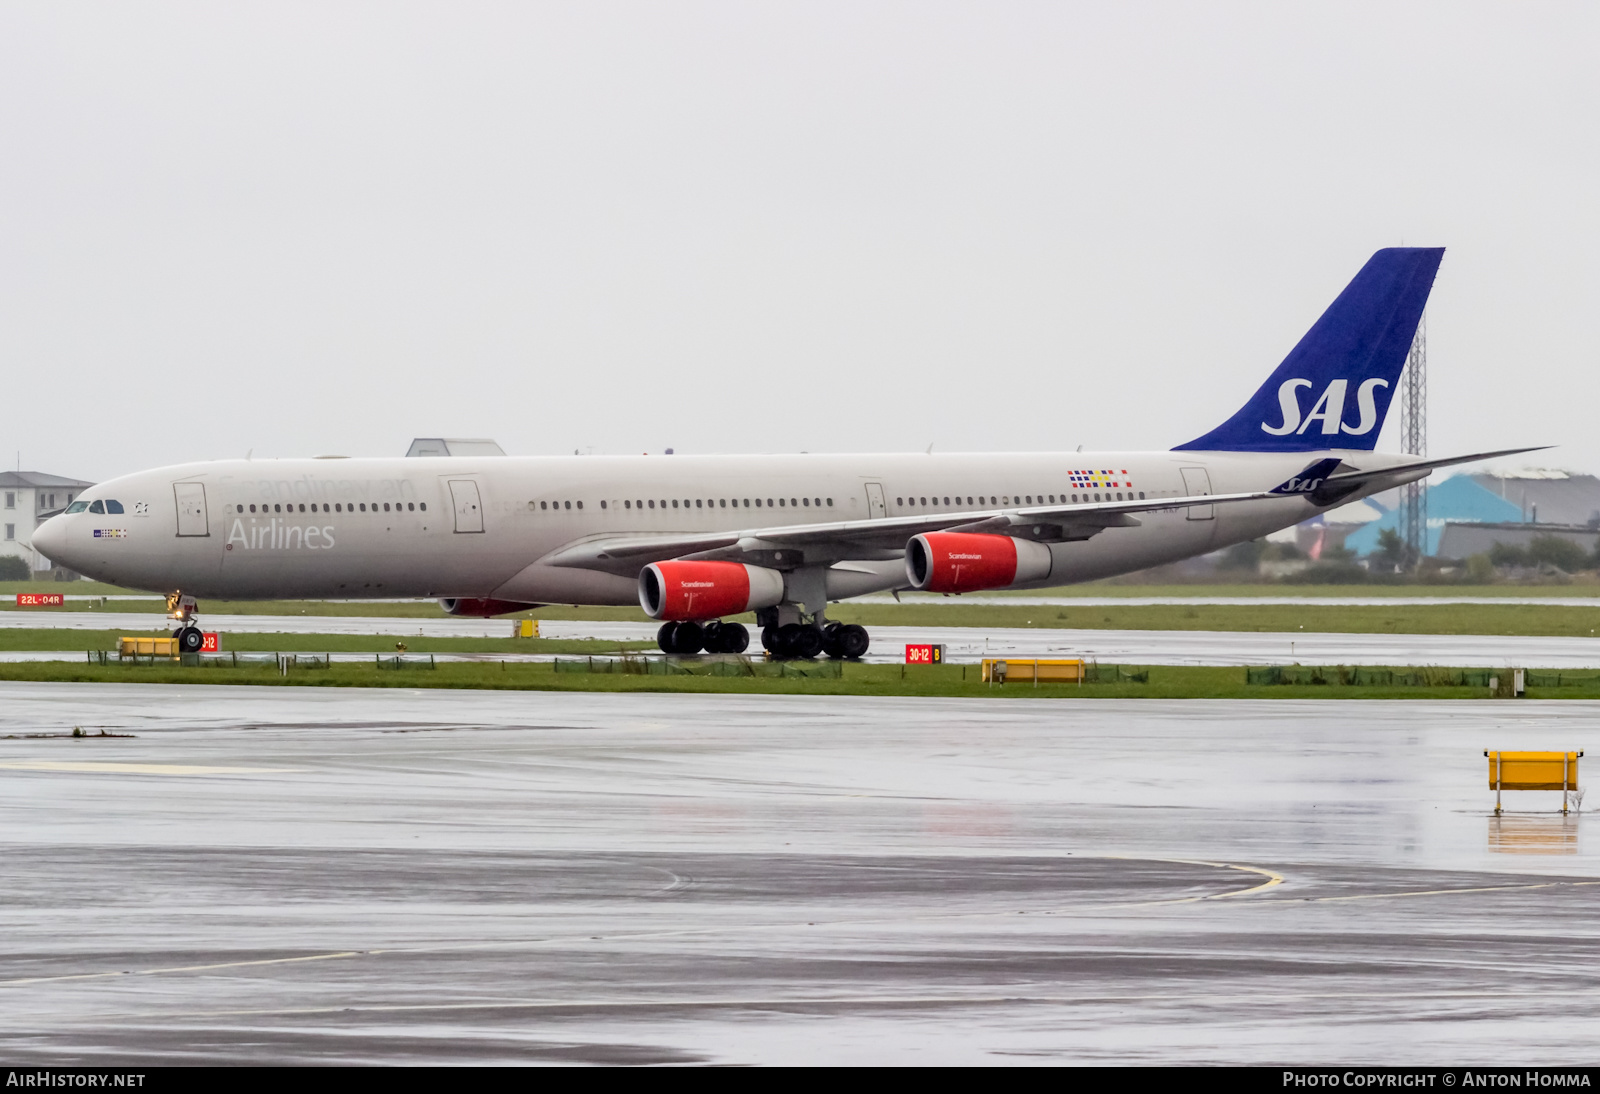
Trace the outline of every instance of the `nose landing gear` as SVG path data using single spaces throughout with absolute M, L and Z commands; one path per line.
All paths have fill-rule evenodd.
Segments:
M 195 597 L 183 594 L 179 591 L 168 595 L 166 599 L 167 616 L 181 624 L 172 634 L 172 638 L 176 640 L 179 651 L 183 653 L 197 653 L 202 650 L 204 643 L 204 634 L 192 621 L 197 609 L 197 601 Z

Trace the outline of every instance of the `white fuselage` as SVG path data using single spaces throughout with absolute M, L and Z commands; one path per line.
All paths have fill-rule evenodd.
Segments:
M 90 577 L 126 587 L 226 598 L 480 597 L 533 603 L 628 604 L 637 602 L 636 576 L 548 565 L 546 556 L 586 539 L 627 535 L 710 532 L 1057 503 L 1245 492 L 1271 488 L 1323 455 L 1337 455 L 1368 469 L 1398 463 L 1405 457 L 1346 452 L 1284 454 L 1162 451 L 1134 453 L 412 458 L 338 458 L 220 461 L 167 467 L 110 480 L 85 491 L 79 500 L 120 502 L 121 514 L 85 512 L 58 515 L 39 530 L 35 544 L 49 557 Z M 1051 543 L 1051 573 L 1035 585 L 1057 585 L 1111 576 L 1193 556 L 1298 523 L 1320 510 L 1303 496 L 1141 513 L 1138 527 L 1112 527 L 1082 541 Z M 901 560 L 881 552 L 830 562 L 826 582 L 830 600 L 906 585 Z

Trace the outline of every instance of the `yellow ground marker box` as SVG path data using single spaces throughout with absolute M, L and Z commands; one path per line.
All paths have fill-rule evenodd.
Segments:
M 982 664 L 982 682 L 1002 684 L 1011 683 L 1082 683 L 1085 676 L 1085 661 L 1078 659 L 1040 660 L 1036 659 L 983 659 Z
M 174 658 L 179 655 L 177 640 L 170 637 L 123 636 L 119 640 L 119 657 L 123 658 L 140 656 L 151 657 L 167 657 Z
M 1488 763 L 1489 787 L 1497 792 L 1496 812 L 1501 811 L 1500 793 L 1505 790 L 1546 790 L 1563 792 L 1563 812 L 1567 811 L 1566 793 L 1578 790 L 1578 760 L 1584 755 L 1583 751 L 1498 751 L 1484 750 Z

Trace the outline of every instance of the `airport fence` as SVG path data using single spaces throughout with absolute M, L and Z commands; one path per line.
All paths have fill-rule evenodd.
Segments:
M 255 652 L 186 653 L 175 656 L 142 654 L 122 654 L 117 651 L 91 650 L 86 652 L 87 663 L 102 665 L 152 666 L 156 665 L 204 668 L 233 668 L 259 666 L 274 666 L 285 672 L 290 669 L 328 669 L 332 663 L 330 654 Z
M 593 673 L 622 675 L 840 679 L 843 674 L 843 661 L 768 661 L 742 657 L 692 658 L 648 657 L 623 657 L 558 658 L 552 663 L 555 673 Z
M 375 661 L 377 669 L 393 671 L 413 669 L 428 670 L 435 670 L 437 666 L 434 655 L 375 655 Z
M 1135 670 L 1119 665 L 1101 665 L 1096 662 L 1090 662 L 1084 669 L 1084 682 L 1089 684 L 1148 683 L 1150 674 L 1149 669 Z
M 1347 666 L 1270 666 L 1246 669 L 1247 685 L 1421 687 L 1460 687 L 1489 688 L 1491 678 L 1508 675 L 1508 670 L 1468 670 L 1437 668 L 1394 669 Z

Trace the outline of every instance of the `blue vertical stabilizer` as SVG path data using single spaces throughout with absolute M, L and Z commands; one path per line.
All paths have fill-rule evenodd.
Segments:
M 1288 452 L 1324 449 L 1374 449 L 1445 249 L 1441 248 L 1390 248 L 1377 251 L 1255 394 L 1236 414 L 1212 431 L 1175 449 L 1187 450 Z

